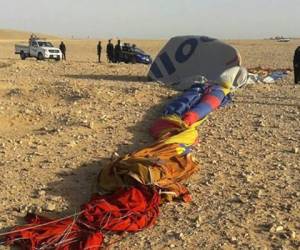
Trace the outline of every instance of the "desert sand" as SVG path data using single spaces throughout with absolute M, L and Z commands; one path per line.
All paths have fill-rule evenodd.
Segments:
M 104 49 L 101 64 L 97 63 L 96 48 L 97 40 L 64 40 L 67 47 L 67 61 L 59 62 L 30 59 L 22 61 L 14 53 L 14 43 L 27 39 L 27 33 L 9 35 L 0 32 L 0 168 L 1 172 L 0 187 L 0 232 L 5 232 L 15 225 L 24 223 L 22 217 L 28 212 L 35 212 L 52 217 L 60 217 L 72 214 L 90 197 L 99 168 L 108 163 L 110 159 L 142 147 L 152 142 L 147 130 L 153 121 L 161 115 L 162 107 L 178 92 L 157 83 L 146 81 L 148 66 L 125 64 L 107 64 Z M 300 86 L 293 85 L 293 75 L 289 74 L 287 78 L 274 84 L 263 84 L 249 85 L 237 92 L 234 97 L 234 103 L 211 114 L 206 122 L 199 128 L 200 140 L 194 149 L 194 154 L 199 163 L 199 171 L 188 180 L 187 185 L 193 197 L 192 203 L 171 202 L 161 206 L 161 213 L 156 226 L 135 234 L 108 237 L 107 241 L 119 241 L 110 248 L 118 249 L 300 249 Z M 300 40 L 293 40 L 287 43 L 265 40 L 230 41 L 226 41 L 238 48 L 242 56 L 244 67 L 292 68 L 293 50 L 300 44 Z M 154 57 L 166 41 L 134 40 L 136 44 Z M 61 39 L 57 39 L 52 41 L 57 46 Z M 102 39 L 104 48 L 106 41 Z

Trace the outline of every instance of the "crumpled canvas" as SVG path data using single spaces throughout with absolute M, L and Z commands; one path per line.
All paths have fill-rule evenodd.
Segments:
M 187 189 L 181 182 L 185 180 L 197 170 L 197 163 L 192 158 L 191 154 L 178 154 L 178 148 L 183 147 L 178 144 L 171 144 L 159 143 L 152 146 L 127 155 L 118 159 L 109 165 L 101 169 L 98 177 L 97 186 L 101 192 L 112 192 L 121 187 L 133 186 L 139 184 L 156 186 L 160 188 L 164 199 L 171 200 L 176 197 L 179 197 L 188 202 L 191 198 Z
M 185 123 L 178 115 L 168 115 L 162 117 L 154 122 L 150 129 L 150 134 L 156 139 L 162 141 L 166 144 L 178 143 L 179 144 L 185 144 L 186 146 L 190 146 L 196 143 L 199 136 L 197 129 L 197 127 L 201 125 L 205 120 L 205 118 L 195 123 L 190 126 Z
M 31 215 L 27 217 L 28 225 L 17 227 L 7 235 L 6 240 L 7 245 L 13 245 L 18 246 L 24 250 L 48 249 L 63 250 L 100 250 L 103 243 L 104 235 L 103 233 L 108 231 L 113 232 L 135 232 L 155 224 L 159 211 L 160 197 L 158 192 L 151 188 L 141 186 L 128 189 L 122 189 L 110 195 L 96 195 L 87 203 L 82 206 L 82 210 L 77 217 L 69 217 L 57 220 L 48 219 L 48 218 L 36 215 Z

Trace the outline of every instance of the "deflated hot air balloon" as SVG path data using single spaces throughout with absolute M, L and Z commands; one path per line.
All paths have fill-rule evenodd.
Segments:
M 232 46 L 213 38 L 202 36 L 178 36 L 170 39 L 158 54 L 151 66 L 148 75 L 150 80 L 161 82 L 174 87 L 175 89 L 182 90 L 190 88 L 194 84 L 195 80 L 204 79 L 213 81 L 218 79 L 224 71 L 230 68 L 241 65 L 241 58 L 237 49 Z

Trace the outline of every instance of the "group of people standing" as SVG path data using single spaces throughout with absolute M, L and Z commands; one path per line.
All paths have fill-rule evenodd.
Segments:
M 115 46 L 114 46 L 111 41 L 111 38 L 108 42 L 106 49 L 107 57 L 109 63 L 119 63 L 120 61 L 121 47 L 121 43 L 119 39 L 117 43 Z
M 119 39 L 115 46 L 112 44 L 111 39 L 108 42 L 106 49 L 107 57 L 109 63 L 116 63 L 120 62 L 121 45 L 121 41 Z M 62 55 L 62 60 L 66 60 L 66 47 L 62 40 L 59 46 L 60 51 L 61 49 Z M 101 41 L 99 41 L 97 45 L 97 50 L 98 62 L 101 63 L 101 58 L 102 48 Z
M 116 45 L 114 46 L 111 41 L 111 38 L 108 42 L 106 49 L 107 59 L 109 63 L 118 63 L 120 62 L 121 46 L 121 42 L 122 41 L 118 40 Z M 97 47 L 98 62 L 100 63 L 101 61 L 101 54 L 102 50 L 101 41 L 99 41 Z
M 111 38 L 108 42 L 106 49 L 107 59 L 109 63 L 119 63 L 120 61 L 121 47 L 121 43 L 120 39 L 114 47 L 113 43 L 112 45 Z M 102 48 L 101 41 L 99 41 L 97 47 L 98 62 L 101 63 L 101 56 Z

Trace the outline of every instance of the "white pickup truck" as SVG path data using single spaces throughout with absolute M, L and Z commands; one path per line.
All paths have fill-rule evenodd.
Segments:
M 62 53 L 59 49 L 54 47 L 50 42 L 40 39 L 36 37 L 30 37 L 29 41 L 29 45 L 25 45 L 17 44 L 15 46 L 15 54 L 19 54 L 22 60 L 24 60 L 28 57 L 34 57 L 38 60 L 50 59 L 54 59 L 58 61 L 62 58 Z

